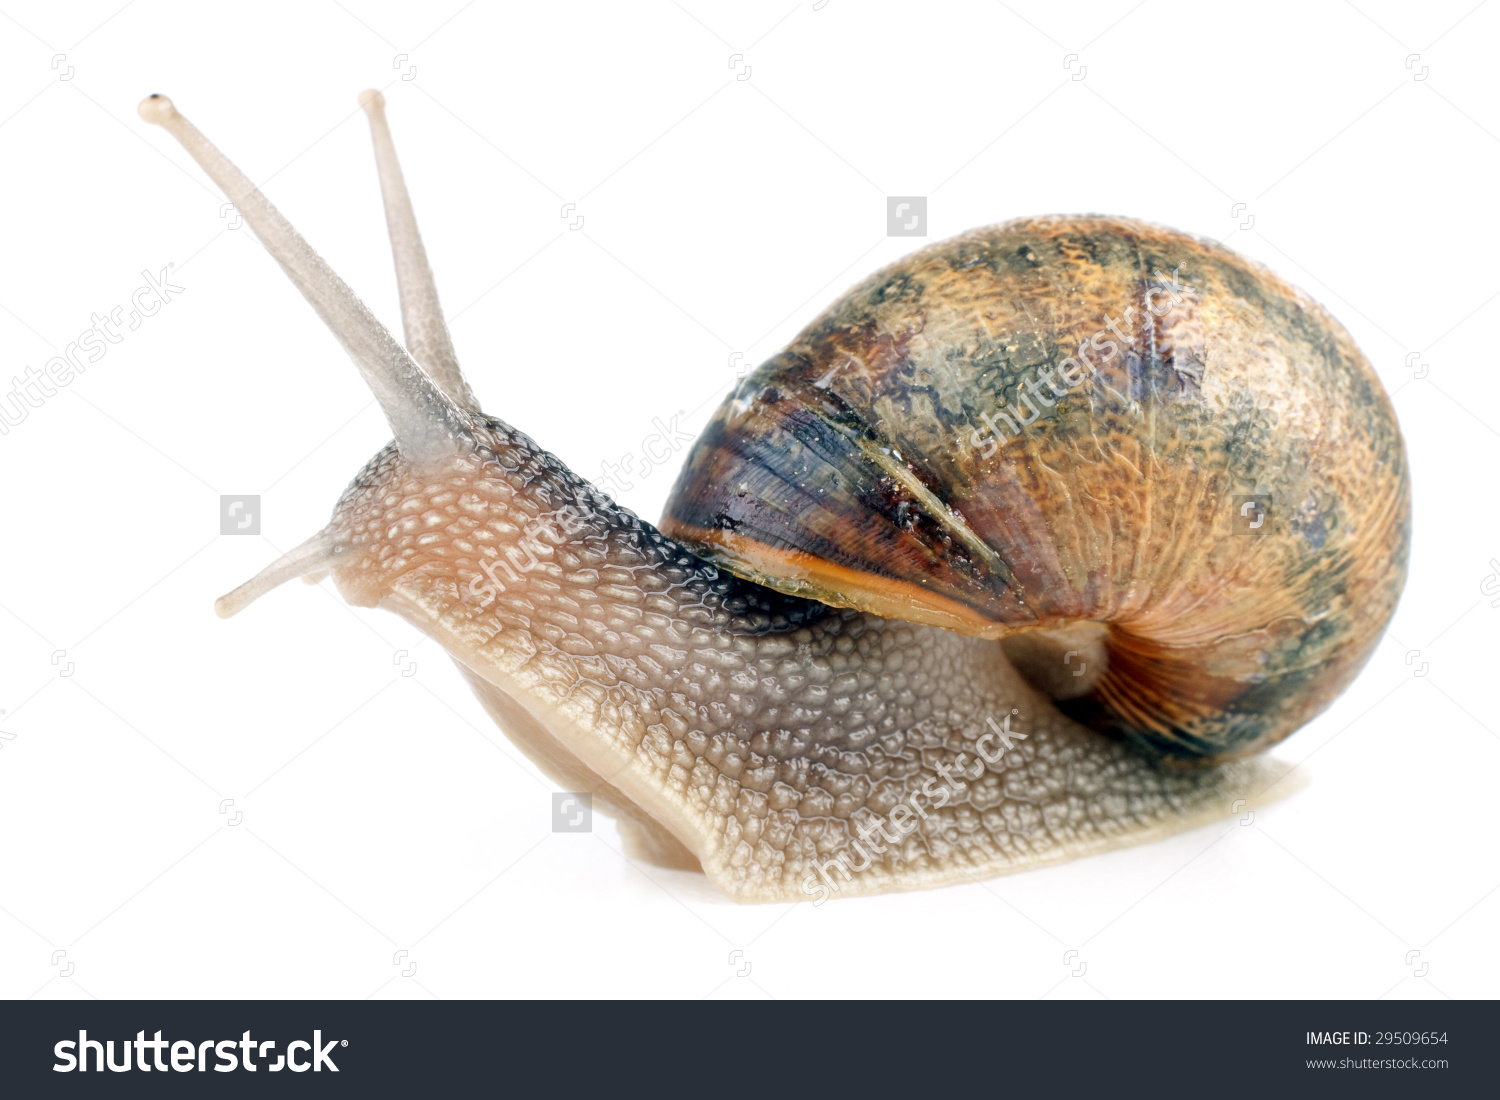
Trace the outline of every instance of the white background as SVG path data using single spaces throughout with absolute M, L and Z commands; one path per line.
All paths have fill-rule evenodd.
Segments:
M 347 4 L 6 4 L 0 26 L 1 383 L 47 360 L 169 262 L 183 293 L 0 439 L 0 997 L 982 996 L 1487 997 L 1500 993 L 1496 671 L 1500 372 L 1496 371 L 1499 3 L 1136 4 L 940 3 Z M 550 787 L 489 722 L 443 653 L 390 614 L 346 608 L 330 586 L 288 585 L 226 623 L 211 602 L 321 526 L 347 480 L 389 437 L 380 413 L 331 337 L 175 142 L 135 117 L 141 96 L 163 91 L 235 159 L 390 326 L 400 319 L 367 129 L 355 95 L 381 86 L 461 359 L 487 410 L 521 427 L 588 477 L 641 448 L 656 416 L 700 427 L 734 380 L 734 354 L 759 363 L 854 281 L 923 242 L 885 237 L 885 196 L 928 195 L 932 238 L 1025 214 L 1096 211 L 1132 215 L 1224 241 L 1308 290 L 1350 329 L 1393 395 L 1411 455 L 1416 511 L 1410 580 L 1390 633 L 1360 679 L 1325 715 L 1277 749 L 1309 782 L 1286 800 L 1164 842 L 976 885 L 823 905 L 736 907 L 697 876 L 630 864 L 607 821 L 589 835 L 552 835 Z M 263 537 L 220 537 L 220 494 L 261 494 Z M 677 469 L 636 477 L 621 502 L 655 519 Z

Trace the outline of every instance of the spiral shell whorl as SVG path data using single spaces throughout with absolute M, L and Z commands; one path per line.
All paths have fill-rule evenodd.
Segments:
M 1409 479 L 1395 414 L 1374 373 L 1345 331 L 1316 304 L 1262 268 L 1216 245 L 1143 223 L 1103 217 L 1046 217 L 979 229 L 916 253 L 858 285 L 736 389 L 695 446 L 668 504 L 661 528 L 734 573 L 793 594 L 1002 639 L 1024 672 L 1054 632 L 1080 622 L 1105 623 L 1086 692 L 1059 703 L 1067 713 L 1172 759 L 1216 759 L 1251 754 L 1285 737 L 1329 704 L 1369 657 L 1404 585 L 1409 534 Z M 1080 676 L 1090 650 L 1066 658 Z

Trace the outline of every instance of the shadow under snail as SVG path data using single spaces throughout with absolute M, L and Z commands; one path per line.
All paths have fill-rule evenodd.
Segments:
M 225 617 L 289 579 L 329 574 L 351 605 L 389 608 L 443 644 L 500 728 L 553 780 L 617 817 L 628 853 L 667 866 L 701 870 L 733 899 L 770 902 L 919 888 L 1003 873 L 1163 836 L 1239 810 L 1283 773 L 1260 754 L 1325 709 L 1371 655 L 1404 585 L 1409 543 L 1409 476 L 1395 413 L 1375 374 L 1344 329 L 1316 304 L 1263 268 L 1215 244 L 1132 220 L 1098 216 L 1031 218 L 979 229 L 921 250 L 863 280 L 736 387 L 691 450 L 658 528 L 618 506 L 519 431 L 483 412 L 458 367 L 377 92 L 365 92 L 407 334 L 404 349 L 258 190 L 162 96 L 141 102 L 142 118 L 165 127 L 215 181 L 345 347 L 379 400 L 396 437 L 352 480 L 322 531 L 216 604 Z

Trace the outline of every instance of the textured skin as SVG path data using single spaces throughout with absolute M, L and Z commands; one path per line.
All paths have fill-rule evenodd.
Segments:
M 340 548 L 334 579 L 351 604 L 388 606 L 433 635 L 465 668 L 487 706 L 514 740 L 561 784 L 589 792 L 634 826 L 636 850 L 670 864 L 700 865 L 723 891 L 741 900 L 789 900 L 913 888 L 1009 871 L 1154 837 L 1230 812 L 1234 798 L 1255 796 L 1272 782 L 1272 770 L 1256 762 L 1188 770 L 1160 765 L 1070 720 L 1019 679 L 994 642 L 788 597 L 723 573 L 602 497 L 520 433 L 486 417 L 476 424 L 474 452 L 418 475 L 389 446 L 350 484 L 329 527 Z M 988 719 L 1011 715 L 1010 752 L 991 738 L 982 775 L 975 767 Z M 858 825 L 881 819 L 894 840 L 854 845 Z M 951 792 L 946 806 L 912 794 L 933 779 Z M 924 814 L 890 815 L 902 801 L 923 803 Z M 962 791 L 938 777 L 947 766 Z M 505 573 L 502 558 L 524 567 Z
M 663 530 L 739 576 L 828 602 L 1006 639 L 1007 651 L 1034 666 L 1086 652 L 1073 643 L 1032 644 L 1037 635 L 1083 621 L 1107 624 L 1084 694 L 1060 704 L 1073 716 L 1153 754 L 1184 760 L 1244 757 L 1282 739 L 1327 706 L 1369 658 L 1404 586 L 1409 538 L 1409 482 L 1403 444 L 1387 395 L 1347 333 L 1313 302 L 1262 268 L 1211 243 L 1127 219 L 1048 217 L 978 229 L 905 258 L 855 287 L 736 389 L 692 450 L 664 515 Z M 1040 668 L 1034 682 L 1057 681 L 1059 669 Z

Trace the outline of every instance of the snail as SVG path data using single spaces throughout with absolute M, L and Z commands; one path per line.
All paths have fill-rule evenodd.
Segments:
M 215 181 L 341 342 L 376 395 L 395 435 L 345 489 L 326 528 L 216 603 L 225 618 L 290 579 L 331 577 L 350 605 L 388 608 L 441 642 L 498 726 L 554 781 L 616 817 L 627 853 L 665 866 L 702 870 L 723 893 L 742 901 L 802 900 L 928 887 L 1013 871 L 1164 836 L 1228 814 L 1267 790 L 1285 768 L 1261 754 L 1326 708 L 1367 661 L 1398 601 L 1407 568 L 1411 497 L 1403 443 L 1388 396 L 1347 332 L 1307 296 L 1220 245 L 1125 218 L 1052 216 L 1011 221 L 933 244 L 866 278 L 736 386 L 688 454 L 658 527 L 642 521 L 478 404 L 457 363 L 378 93 L 359 97 L 371 125 L 407 340 L 401 346 L 257 189 L 163 96 L 143 100 L 139 114 L 169 131 Z

